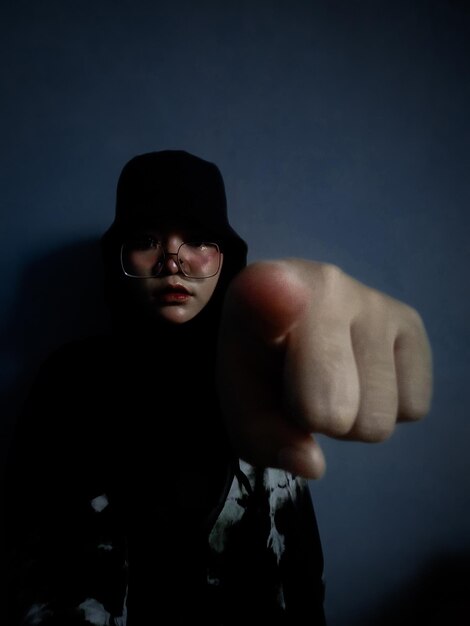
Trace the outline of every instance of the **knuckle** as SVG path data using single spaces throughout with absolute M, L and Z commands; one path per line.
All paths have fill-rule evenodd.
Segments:
M 412 324 L 418 328 L 422 329 L 424 326 L 423 320 L 419 312 L 413 307 L 407 304 L 403 303 L 403 306 L 410 322 Z
M 420 313 L 413 307 L 405 303 L 401 302 L 399 303 L 400 307 L 401 315 L 403 322 L 403 328 L 409 332 L 413 335 L 418 336 L 427 336 L 425 325 L 422 317 Z
M 328 293 L 333 290 L 336 291 L 337 286 L 340 281 L 343 280 L 344 274 L 343 270 L 338 266 L 334 264 L 330 263 L 323 263 L 321 266 L 321 274 L 323 283 L 326 293 Z

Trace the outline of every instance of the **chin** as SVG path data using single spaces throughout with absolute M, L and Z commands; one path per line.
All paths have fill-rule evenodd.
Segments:
M 175 306 L 161 307 L 156 313 L 156 317 L 170 323 L 175 324 L 183 324 L 189 321 L 195 317 L 199 311 L 190 310 L 184 307 Z

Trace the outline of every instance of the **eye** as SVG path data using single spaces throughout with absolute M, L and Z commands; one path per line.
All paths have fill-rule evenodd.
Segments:
M 151 236 L 144 236 L 134 239 L 131 243 L 131 247 L 135 250 L 154 250 L 159 246 L 159 242 Z

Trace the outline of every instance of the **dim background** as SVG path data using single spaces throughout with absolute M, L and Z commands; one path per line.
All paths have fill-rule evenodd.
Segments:
M 346 443 L 322 438 L 329 468 L 323 480 L 311 483 L 325 554 L 326 610 L 330 626 L 358 626 L 424 623 L 432 615 L 442 624 L 470 624 L 468 601 L 470 573 L 469 267 L 470 11 L 466 1 L 296 0 L 256 1 L 58 0 L 3 2 L 0 19 L 0 101 L 1 365 L 0 369 L 2 469 L 16 415 L 39 362 L 56 344 L 108 326 L 101 296 L 101 271 L 98 240 L 113 218 L 115 186 L 122 165 L 136 153 L 167 148 L 185 149 L 217 163 L 225 178 L 231 222 L 250 245 L 250 260 L 295 256 L 336 263 L 353 276 L 419 309 L 433 345 L 435 386 L 432 410 L 423 422 L 399 425 L 389 441 L 379 444 Z

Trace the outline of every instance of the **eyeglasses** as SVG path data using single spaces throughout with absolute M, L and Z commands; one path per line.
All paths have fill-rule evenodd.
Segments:
M 159 276 L 163 270 L 168 256 L 174 256 L 180 272 L 187 277 L 197 279 L 209 278 L 216 275 L 219 271 L 221 258 L 219 245 L 212 242 L 185 242 L 180 245 L 177 251 L 173 253 L 166 251 L 160 242 L 149 237 L 143 237 L 128 241 L 121 245 L 121 265 L 125 275 L 134 278 L 150 278 Z

